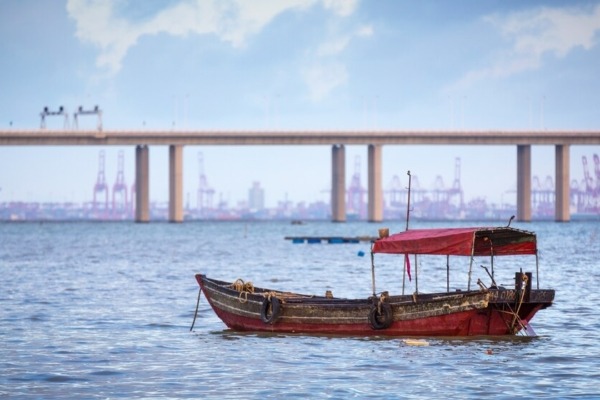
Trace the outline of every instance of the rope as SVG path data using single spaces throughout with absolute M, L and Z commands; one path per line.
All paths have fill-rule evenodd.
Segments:
M 518 300 L 516 312 L 514 312 L 514 316 L 513 320 L 511 324 L 511 329 L 514 333 L 517 320 L 519 320 L 519 322 L 522 326 L 521 320 L 519 316 L 520 309 L 522 304 L 523 304 L 524 296 L 526 291 L 527 290 L 522 287 L 521 288 L 521 295 L 519 300 Z M 522 275 L 522 279 L 525 286 L 527 285 L 527 281 L 528 279 L 527 275 Z
M 516 311 L 513 311 L 512 307 L 507 302 L 506 305 L 510 311 L 501 310 L 496 306 L 497 311 L 508 314 L 513 316 L 513 320 L 509 326 L 508 321 L 504 320 L 507 327 L 511 332 L 516 334 L 515 329 L 517 321 L 521 325 L 522 329 L 525 325 L 519 316 L 520 309 L 524 299 L 525 291 L 521 287 L 521 294 L 520 299 L 516 299 Z M 525 284 L 526 284 L 528 279 L 526 275 L 522 277 Z
M 524 299 L 525 291 L 524 289 L 521 289 L 521 294 L 520 299 L 515 299 L 516 303 L 516 311 L 513 311 L 513 308 L 507 302 L 506 305 L 509 310 L 507 311 L 499 309 L 498 305 L 495 304 L 494 306 L 498 312 L 507 314 L 513 316 L 512 321 L 510 325 L 504 318 L 503 319 L 506 325 L 507 329 L 511 331 L 511 333 L 516 333 L 515 330 L 516 323 L 518 322 L 523 329 L 526 325 L 519 316 L 520 309 Z M 528 277 L 524 274 L 523 279 L 526 286 Z
M 200 298 L 201 296 L 202 290 L 200 287 L 198 295 L 196 307 L 192 324 L 190 328 L 190 332 L 192 331 L 196 320 L 199 307 Z
M 506 304 L 506 305 L 509 309 L 509 311 L 507 311 L 500 309 L 498 304 L 495 304 L 493 305 L 497 312 L 500 313 L 509 314 L 507 315 L 514 316 L 515 314 L 515 312 L 513 311 L 511 306 L 507 303 Z M 507 330 L 511 331 L 512 333 L 513 328 L 511 327 L 506 319 L 502 318 L 502 319 L 506 326 Z
M 278 293 L 274 291 L 268 291 L 270 292 L 266 292 L 262 293 L 263 297 L 264 297 L 270 301 L 273 297 L 278 297 L 277 295 Z
M 376 296 L 373 300 L 377 299 L 377 303 L 373 302 L 374 305 L 377 309 L 377 314 L 381 316 L 382 311 L 381 310 L 382 305 L 387 302 L 387 301 L 390 297 L 388 291 L 383 291 L 385 292 L 381 292 L 380 296 L 377 298 Z
M 386 302 L 389 297 L 389 296 L 388 292 L 382 292 L 379 298 L 379 301 L 377 306 L 377 310 L 380 315 L 381 313 L 381 308 L 382 304 Z
M 238 279 L 230 285 L 230 289 L 231 288 L 239 292 L 245 292 L 254 293 L 254 287 L 252 283 L 253 282 L 247 282 L 245 283 L 242 279 Z
M 313 298 L 316 296 L 312 295 L 308 296 L 296 294 L 297 293 L 284 292 L 272 291 L 269 291 L 261 293 L 264 297 L 271 301 L 272 297 L 276 297 L 282 302 L 280 303 L 285 303 L 287 299 L 296 299 Z
M 248 293 L 255 294 L 255 288 L 251 282 L 245 282 L 241 279 L 238 278 L 235 282 L 232 283 L 229 287 L 239 292 L 239 301 L 243 303 L 247 302 Z M 273 297 L 277 297 L 284 304 L 286 299 L 297 298 L 313 298 L 315 295 L 306 296 L 293 293 L 280 292 L 274 291 L 267 291 L 259 293 L 270 301 Z
M 292 293 L 285 293 L 273 291 L 268 291 L 270 292 L 266 292 L 262 293 L 263 296 L 270 301 L 271 301 L 273 297 L 275 297 L 280 300 L 281 303 L 285 303 L 286 298 L 290 298 L 299 297 Z
M 512 323 L 510 325 L 511 329 L 515 334 L 515 328 L 517 321 L 523 326 L 523 324 L 521 321 L 521 317 L 519 317 L 519 311 L 521 311 L 521 306 L 523 303 L 523 299 L 525 296 L 525 290 L 522 290 L 521 293 L 521 298 L 520 298 L 517 306 L 517 310 L 513 313 L 514 315 Z
M 503 319 L 508 330 L 514 333 L 514 326 L 515 322 L 518 322 L 521 326 L 523 328 L 526 326 L 515 311 L 513 311 L 509 304 L 505 304 L 509 309 L 508 311 L 502 310 L 498 308 L 498 305 L 494 305 L 496 309 L 499 313 L 502 313 L 507 314 L 514 317 L 512 327 L 507 321 Z
M 246 303 L 247 299 L 248 293 L 254 293 L 254 287 L 252 283 L 253 282 L 245 282 L 241 279 L 238 278 L 237 280 L 230 285 L 230 289 L 231 288 L 239 292 L 240 292 L 238 298 L 241 303 Z

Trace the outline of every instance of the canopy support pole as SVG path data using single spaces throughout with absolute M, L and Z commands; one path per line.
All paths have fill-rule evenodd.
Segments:
M 374 258 L 374 254 L 372 250 L 372 244 L 371 247 L 371 263 L 372 281 L 372 290 L 374 298 L 376 296 L 375 279 L 375 273 Z
M 468 286 L 467 290 L 470 291 L 471 280 L 472 270 L 473 260 L 473 256 L 471 256 L 470 261 L 468 277 Z
M 536 257 L 536 276 L 537 288 L 539 291 L 539 267 L 538 252 L 536 248 L 535 259 Z
M 475 233 L 474 231 L 473 236 L 470 261 L 469 267 L 468 280 L 468 286 L 467 290 L 470 291 L 471 280 L 472 272 L 472 268 L 474 257 L 475 237 Z
M 418 267 L 417 254 L 414 255 L 415 259 L 415 293 L 418 294 Z
M 407 270 L 407 259 L 408 255 L 406 255 L 403 257 L 404 263 L 403 281 L 402 286 L 402 295 L 406 294 L 405 293 L 405 282 Z
M 447 270 L 447 293 L 449 293 L 449 255 L 447 255 L 447 266 L 446 264 Z
M 494 248 L 492 240 L 490 238 L 490 244 L 491 262 L 491 277 L 493 283 L 494 281 Z

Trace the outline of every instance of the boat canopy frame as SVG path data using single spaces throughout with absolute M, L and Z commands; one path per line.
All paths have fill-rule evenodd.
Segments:
M 467 291 L 471 288 L 472 265 L 475 256 L 491 256 L 492 281 L 494 276 L 494 256 L 535 255 L 537 288 L 539 289 L 539 266 L 536 234 L 533 232 L 507 227 L 476 227 L 454 228 L 433 228 L 408 230 L 377 239 L 371 245 L 372 281 L 373 294 L 375 295 L 375 273 L 374 254 L 405 254 L 405 274 L 407 257 L 412 254 L 415 256 L 415 284 L 418 285 L 418 265 L 416 261 L 417 255 L 447 255 L 447 290 L 449 290 L 449 255 L 470 257 Z

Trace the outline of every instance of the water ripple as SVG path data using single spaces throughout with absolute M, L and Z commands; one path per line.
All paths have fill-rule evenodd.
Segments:
M 288 398 L 396 398 L 409 399 L 438 398 L 600 398 L 597 383 L 600 379 L 600 318 L 594 306 L 600 303 L 599 242 L 586 239 L 598 229 L 594 224 L 582 222 L 564 224 L 532 223 L 526 228 L 539 232 L 541 284 L 557 289 L 556 304 L 537 315 L 533 322 L 538 338 L 427 338 L 429 346 L 409 346 L 402 339 L 239 333 L 227 329 L 202 297 L 194 332 L 190 331 L 198 290 L 193 274 L 202 273 L 230 280 L 239 279 L 284 290 L 319 293 L 331 290 L 340 297 L 368 297 L 370 293 L 370 261 L 356 255 L 365 245 L 294 245 L 282 238 L 291 234 L 322 235 L 360 235 L 372 233 L 377 227 L 368 223 L 333 224 L 320 222 L 293 227 L 286 223 L 200 223 L 174 224 L 86 223 L 66 224 L 0 224 L 3 249 L 0 286 L 0 397 L 53 398 L 148 398 L 152 397 L 237 399 Z M 383 261 L 378 273 L 378 288 L 390 281 L 393 289 L 398 287 L 397 260 Z M 445 269 L 437 273 L 433 261 L 419 278 L 419 286 L 445 282 Z M 499 281 L 511 282 L 516 264 L 498 259 Z M 466 272 L 457 268 L 450 280 L 460 282 Z

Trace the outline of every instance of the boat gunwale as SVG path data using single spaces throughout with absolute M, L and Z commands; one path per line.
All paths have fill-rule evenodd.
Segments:
M 276 296 L 283 302 L 290 305 L 299 304 L 326 306 L 343 306 L 372 305 L 374 300 L 372 296 L 365 298 L 341 298 L 302 294 L 294 292 L 273 290 L 261 287 L 253 287 L 254 292 L 244 291 L 239 291 L 231 287 L 232 283 L 207 277 L 203 274 L 198 274 L 203 282 L 216 286 L 211 290 L 249 301 L 263 302 L 266 296 L 272 295 Z M 489 294 L 488 299 L 491 303 L 507 303 L 514 302 L 517 291 L 516 289 L 494 289 L 447 292 L 421 293 L 413 295 L 388 295 L 385 301 L 394 306 L 405 306 L 425 302 L 440 302 L 472 298 L 482 294 Z M 532 289 L 531 294 L 532 299 L 531 303 L 538 303 L 551 306 L 555 293 L 553 289 Z
M 331 303 L 356 302 L 363 302 L 368 301 L 371 305 L 373 297 L 371 296 L 364 298 L 352 298 L 328 297 L 324 296 L 303 294 L 294 292 L 275 290 L 261 287 L 253 287 L 254 292 L 246 291 L 238 291 L 230 286 L 234 283 L 210 278 L 203 274 L 198 274 L 201 278 L 203 282 L 207 282 L 211 283 L 215 286 L 219 287 L 220 291 L 226 291 L 238 295 L 242 293 L 249 296 L 255 296 L 259 298 L 263 298 L 267 295 L 281 295 L 281 299 L 289 303 L 300 302 L 314 303 L 325 302 Z M 486 292 L 479 290 L 473 291 L 440 292 L 428 293 L 420 293 L 416 294 L 416 299 L 430 301 L 441 300 L 451 298 L 461 298 Z M 386 295 L 388 301 L 392 303 L 405 303 L 414 302 L 414 295 Z
M 265 322 L 262 315 L 262 308 L 269 295 L 285 294 L 289 296 L 297 293 L 271 291 L 265 288 L 249 286 L 257 292 L 241 292 L 231 286 L 235 283 L 210 278 L 198 273 L 196 277 L 210 305 L 226 325 L 232 329 L 244 331 L 261 331 L 310 333 L 332 333 L 397 336 L 407 334 L 422 336 L 433 335 L 469 336 L 476 335 L 490 335 L 489 328 L 472 331 L 471 325 L 465 326 L 463 318 L 477 318 L 481 321 L 481 315 L 495 316 L 512 314 L 511 310 L 515 304 L 515 289 L 483 289 L 475 291 L 460 291 L 447 293 L 419 294 L 413 302 L 411 295 L 386 297 L 385 302 L 391 306 L 391 326 L 387 329 L 377 329 L 370 326 L 369 314 L 374 306 L 378 306 L 380 297 L 356 299 L 332 298 L 320 296 L 289 297 L 284 300 L 280 300 L 284 311 L 274 322 Z M 545 301 L 531 301 L 524 310 L 523 321 L 528 322 L 538 310 L 551 306 L 555 290 L 540 290 Z M 455 318 L 455 321 L 463 321 L 454 328 L 437 326 L 438 323 L 447 324 L 447 318 Z M 424 321 L 435 321 L 437 328 L 429 332 L 423 331 Z M 499 332 L 496 323 L 493 334 L 505 335 L 509 332 Z

